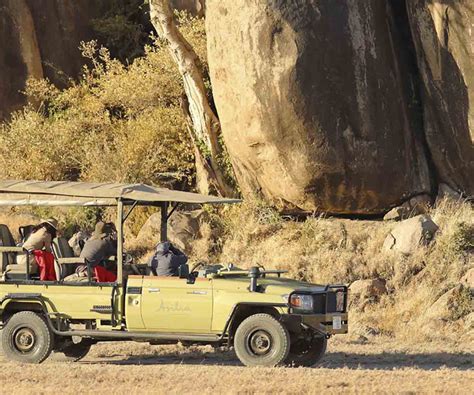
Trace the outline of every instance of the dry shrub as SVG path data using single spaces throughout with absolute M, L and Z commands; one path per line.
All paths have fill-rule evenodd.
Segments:
M 81 80 L 77 82 L 70 81 L 70 87 L 61 91 L 45 80 L 30 80 L 26 90 L 31 104 L 13 115 L 9 123 L 0 125 L 0 165 L 3 170 L 3 178 L 24 179 L 142 182 L 183 188 L 191 185 L 194 171 L 193 148 L 186 128 L 184 116 L 180 107 L 180 98 L 184 92 L 180 75 L 165 46 L 158 41 L 144 49 L 145 56 L 136 59 L 130 64 L 123 64 L 119 60 L 111 58 L 109 51 L 93 42 L 83 44 L 82 51 L 92 66 L 85 67 Z M 179 18 L 183 34 L 197 50 L 206 74 L 204 21 L 180 14 Z

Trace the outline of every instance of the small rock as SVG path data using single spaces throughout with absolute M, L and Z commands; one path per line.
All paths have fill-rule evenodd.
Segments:
M 388 221 L 393 220 L 397 221 L 402 219 L 403 218 L 405 214 L 405 210 L 401 205 L 390 210 L 383 218 L 384 221 Z
M 438 187 L 438 191 L 437 200 L 440 200 L 448 198 L 449 199 L 459 200 L 462 197 L 460 193 L 455 190 L 448 185 L 443 183 L 440 183 Z
M 438 227 L 428 215 L 420 215 L 413 218 L 400 222 L 390 233 L 385 240 L 383 246 L 383 250 L 386 251 L 395 250 L 409 256 L 411 254 L 417 249 L 419 245 L 427 245 L 433 238 L 438 229 Z
M 465 286 L 471 288 L 471 289 L 474 288 L 474 268 L 472 268 L 468 270 L 465 275 L 461 278 L 460 283 Z
M 410 217 L 422 214 L 427 214 L 430 208 L 432 203 L 432 199 L 429 195 L 425 194 L 421 194 L 423 195 L 418 195 L 414 197 L 409 200 L 410 211 L 411 211 Z
M 382 295 L 387 293 L 386 283 L 384 279 L 375 279 L 356 280 L 349 287 L 351 295 L 364 299 L 378 297 Z
M 466 331 L 470 331 L 474 329 L 474 312 L 473 312 L 465 316 L 463 320 Z
M 429 319 L 438 319 L 446 321 L 451 320 L 456 320 L 466 314 L 467 307 L 466 304 L 466 297 L 465 288 L 461 285 L 457 285 L 457 286 L 448 291 L 438 298 L 426 311 L 426 317 Z

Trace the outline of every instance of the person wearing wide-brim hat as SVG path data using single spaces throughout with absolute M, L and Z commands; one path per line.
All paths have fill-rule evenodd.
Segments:
M 95 226 L 95 228 L 92 234 L 90 239 L 95 240 L 105 239 L 107 237 L 112 237 L 115 235 L 116 231 L 115 225 L 112 223 L 105 223 L 101 221 L 99 221 Z
M 113 223 L 105 223 L 101 221 L 96 224 L 96 225 L 91 237 L 86 242 L 81 252 L 80 257 L 90 263 L 92 268 L 98 265 L 98 264 L 112 256 L 116 256 L 117 252 L 117 240 L 115 227 Z
M 49 218 L 40 220 L 39 224 L 33 227 L 32 231 L 24 243 L 22 247 L 29 252 L 38 251 L 45 251 L 51 253 L 52 251 L 52 240 L 57 236 L 58 222 L 55 218 Z M 37 270 L 33 256 L 29 254 L 30 258 L 30 273 L 35 274 Z M 19 255 L 17 260 L 19 264 L 27 265 L 26 264 L 27 255 Z
M 44 250 L 50 252 L 52 251 L 51 245 L 52 241 L 57 235 L 58 223 L 57 219 L 51 218 L 46 219 L 42 219 L 38 225 L 34 226 L 32 232 L 23 245 L 24 250 Z

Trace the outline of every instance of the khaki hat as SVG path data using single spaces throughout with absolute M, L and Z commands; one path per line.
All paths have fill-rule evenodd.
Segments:
M 56 219 L 52 218 L 47 218 L 49 219 L 42 219 L 40 222 L 40 224 L 46 224 L 44 223 L 51 225 L 56 231 L 58 227 L 58 221 Z
M 116 231 L 115 229 L 115 225 L 109 222 L 107 223 L 102 222 L 104 221 L 100 221 L 95 225 L 95 229 L 92 234 L 92 238 L 96 239 L 100 239 L 108 236 L 112 234 Z

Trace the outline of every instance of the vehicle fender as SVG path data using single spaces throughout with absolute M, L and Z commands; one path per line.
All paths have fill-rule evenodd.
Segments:
M 4 322 L 10 317 L 14 314 L 21 311 L 34 311 L 46 314 L 48 313 L 46 305 L 40 294 L 8 294 L 0 300 L 0 319 Z
M 282 304 L 274 303 L 250 302 L 241 302 L 234 305 L 225 326 L 223 333 L 228 335 L 231 340 L 241 322 L 250 316 L 255 314 L 266 313 L 271 315 L 278 319 L 289 310 L 287 304 L 281 303 Z

